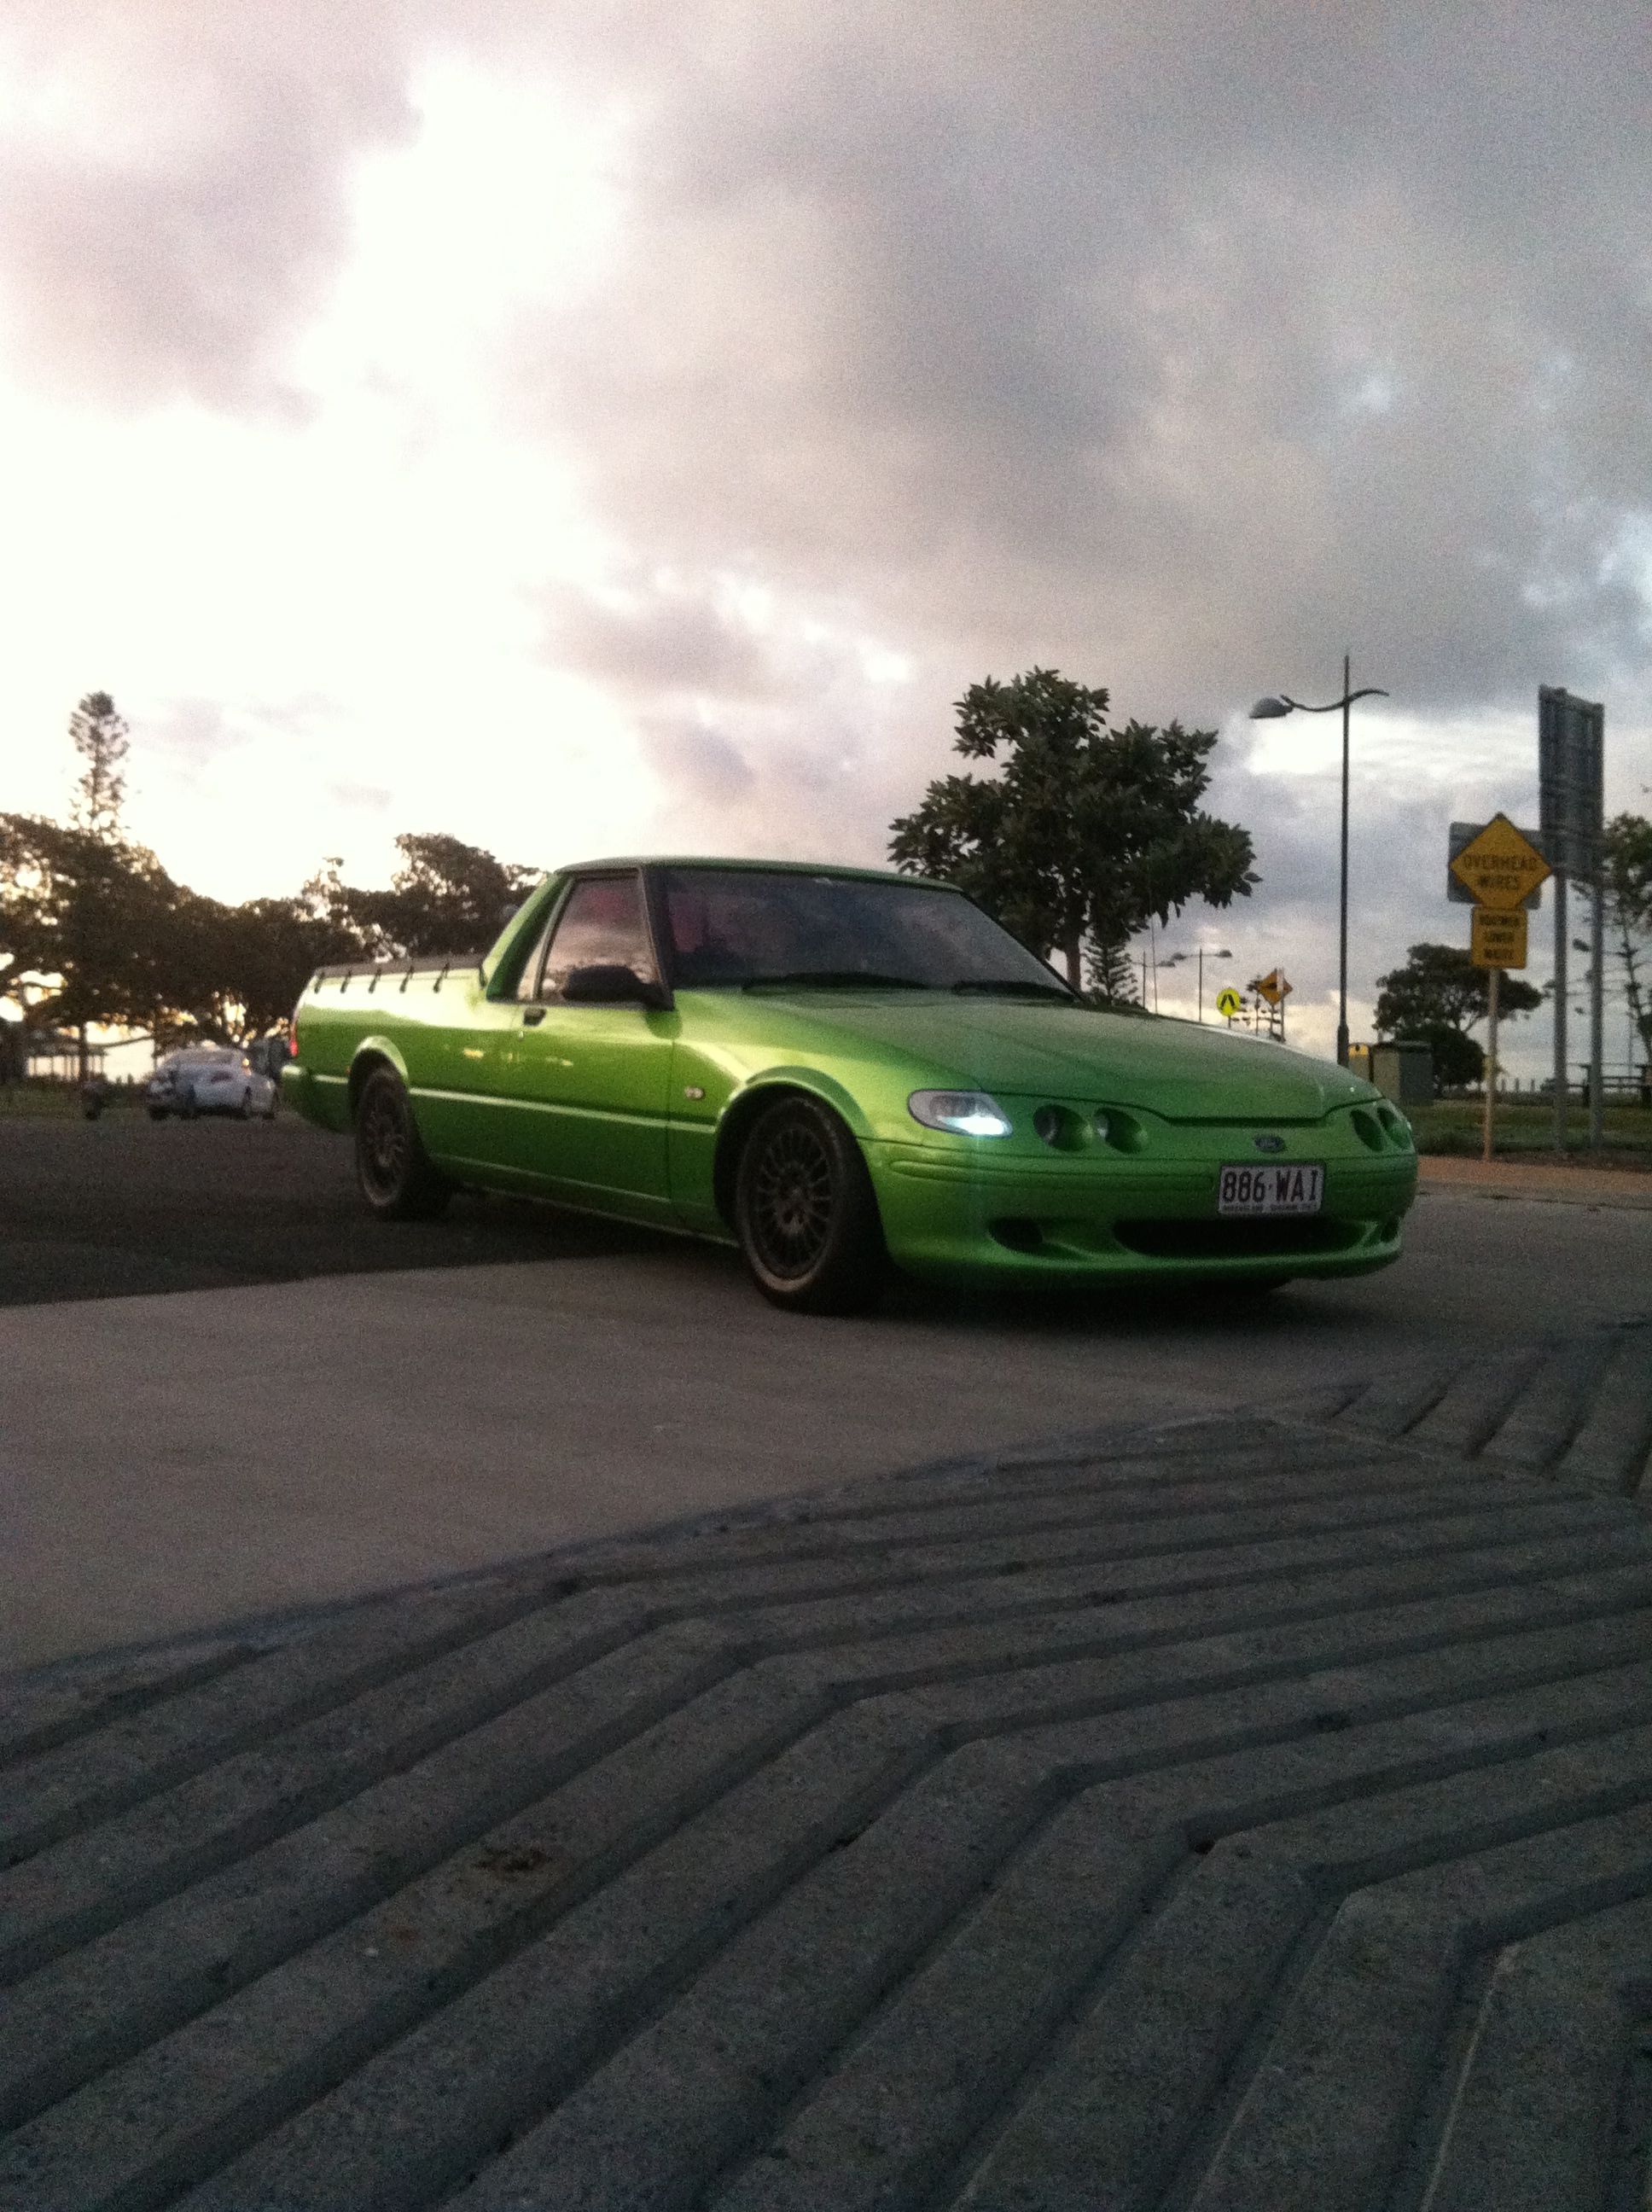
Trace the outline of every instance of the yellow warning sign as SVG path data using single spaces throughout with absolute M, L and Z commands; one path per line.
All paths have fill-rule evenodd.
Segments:
M 1239 1015 L 1242 1009 L 1242 1001 L 1239 992 L 1231 987 L 1224 987 L 1218 994 L 1216 1004 L 1218 1012 L 1230 1020 Z
M 1265 977 L 1254 980 L 1250 987 L 1272 1006 L 1277 1008 L 1291 993 L 1293 988 L 1285 977 L 1282 972 L 1276 969 Z
M 1542 854 L 1503 814 L 1497 813 L 1450 863 L 1451 871 L 1470 892 L 1479 905 L 1503 912 L 1515 910 L 1552 873 Z
M 1527 959 L 1527 915 L 1523 909 L 1504 911 L 1476 905 L 1472 916 L 1471 956 L 1473 964 L 1482 968 L 1504 969 L 1524 969 Z

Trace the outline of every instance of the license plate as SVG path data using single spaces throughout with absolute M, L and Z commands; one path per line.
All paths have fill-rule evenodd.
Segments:
M 1248 1164 L 1223 1165 L 1218 1173 L 1218 1214 L 1246 1216 L 1315 1214 L 1321 1207 L 1324 1170 L 1319 1165 L 1273 1164 L 1264 1166 Z

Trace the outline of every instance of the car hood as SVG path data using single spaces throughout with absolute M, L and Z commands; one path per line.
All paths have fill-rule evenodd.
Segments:
M 1041 1094 L 1136 1106 L 1173 1121 L 1311 1121 L 1336 1106 L 1372 1097 L 1371 1087 L 1337 1066 L 1262 1040 L 1185 1021 L 1114 1014 L 1088 1008 L 947 994 L 857 996 L 801 993 L 787 1000 L 787 1010 L 846 1045 L 852 1040 L 923 1063 L 938 1082 L 1010 1095 Z

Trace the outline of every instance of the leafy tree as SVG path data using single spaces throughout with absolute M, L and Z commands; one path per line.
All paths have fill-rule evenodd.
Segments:
M 178 890 L 152 852 L 112 837 L 27 816 L 0 815 L 0 944 L 8 993 L 24 1005 L 28 1023 L 74 1028 L 80 1032 L 82 1079 L 88 1065 L 86 1031 L 89 1024 L 144 1024 L 167 994 L 166 968 Z
M 1489 1014 L 1490 971 L 1475 966 L 1467 949 L 1423 942 L 1409 947 L 1406 965 L 1378 978 L 1379 994 L 1375 1013 L 1375 1030 L 1379 1037 L 1429 1043 L 1433 1052 L 1436 1086 L 1439 1091 L 1480 1081 L 1485 1073 L 1485 1053 L 1468 1031 Z M 1499 988 L 1499 1017 L 1512 1018 L 1541 1005 L 1541 993 L 1514 974 L 1504 973 Z
M 958 701 L 955 750 L 969 759 L 1003 760 L 996 777 L 951 775 L 932 781 L 919 808 L 892 823 L 889 852 L 900 869 L 955 881 L 1028 945 L 1059 951 L 1077 988 L 1084 943 L 1119 949 L 1154 915 L 1163 923 L 1195 896 L 1223 907 L 1256 883 L 1249 834 L 1200 810 L 1216 733 L 1132 722 L 1121 732 L 1106 727 L 1107 691 L 1082 686 L 1051 670 L 1035 668 L 1005 684 L 987 677 Z
M 125 790 L 124 766 L 128 749 L 128 726 L 118 712 L 111 695 L 95 691 L 82 697 L 73 712 L 69 726 L 71 742 L 83 763 L 71 809 L 71 825 L 95 838 L 118 839 Z
M 225 1005 L 235 1011 L 242 1036 L 263 1036 L 285 1024 L 313 969 L 329 962 L 361 957 L 361 946 L 355 934 L 308 910 L 301 899 L 259 898 L 221 911 L 217 960 Z
M 311 915 L 324 921 L 356 949 L 356 957 L 416 957 L 485 948 L 498 936 L 506 908 L 519 902 L 538 878 L 538 872 L 500 862 L 493 854 L 443 833 L 404 833 L 394 841 L 403 859 L 388 890 L 361 890 L 343 883 L 337 861 L 325 861 L 322 871 L 306 885 L 303 897 Z
M 1603 840 L 1605 908 L 1613 953 L 1621 969 L 1629 1010 L 1644 1060 L 1652 1064 L 1652 820 L 1625 812 L 1614 817 L 1606 827 Z

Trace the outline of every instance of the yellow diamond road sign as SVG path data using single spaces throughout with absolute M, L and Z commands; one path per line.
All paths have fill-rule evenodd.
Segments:
M 1505 969 L 1525 968 L 1527 958 L 1527 916 L 1524 910 L 1503 911 L 1477 905 L 1472 912 L 1471 959 L 1477 967 Z
M 1499 911 L 1515 911 L 1552 873 L 1542 854 L 1505 816 L 1498 812 L 1450 864 L 1452 872 L 1467 888 L 1479 905 Z
M 1224 1017 L 1230 1019 L 1242 1012 L 1242 1004 L 1240 994 L 1231 987 L 1226 987 L 1221 990 L 1217 998 L 1217 1011 Z
M 1277 968 L 1267 975 L 1253 982 L 1252 988 L 1272 1006 L 1277 1007 L 1293 988 Z

